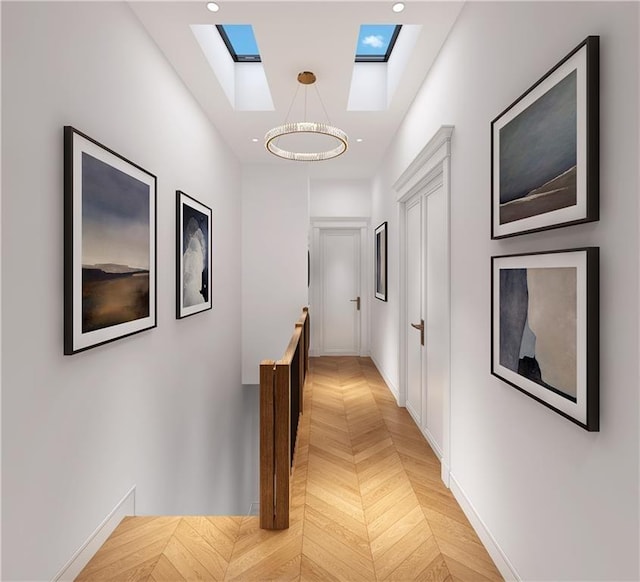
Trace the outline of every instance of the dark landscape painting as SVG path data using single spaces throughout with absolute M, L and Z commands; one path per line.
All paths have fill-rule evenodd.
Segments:
M 499 134 L 499 223 L 504 224 L 571 206 L 575 206 L 577 201 L 576 185 L 577 157 L 577 72 L 573 71 L 503 127 Z
M 188 204 L 183 204 L 182 209 L 182 235 L 183 297 L 183 307 L 190 307 L 208 302 L 210 293 L 209 286 L 209 255 L 210 251 L 208 247 L 209 235 L 209 217 Z
M 90 332 L 150 316 L 150 286 L 149 279 L 150 257 L 150 186 L 83 151 L 82 156 L 82 333 Z
M 547 268 L 531 268 L 499 269 L 499 361 L 500 365 L 574 402 L 577 397 L 577 269 L 573 267 L 551 267 Z

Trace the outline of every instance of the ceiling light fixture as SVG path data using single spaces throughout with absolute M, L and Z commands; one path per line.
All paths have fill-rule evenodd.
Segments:
M 217 3 L 213 2 L 208 2 L 206 5 L 207 9 L 212 12 L 218 12 L 219 10 L 219 6 Z
M 405 7 L 404 3 L 400 2 L 396 2 L 398 3 L 393 4 L 392 8 L 393 12 L 398 13 L 402 12 L 403 11 Z
M 257 138 L 252 138 L 251 142 L 252 141 L 254 143 L 260 142 L 259 141 L 259 139 Z
M 363 138 L 358 138 L 357 137 L 356 142 L 361 143 L 363 142 Z
M 313 72 L 305 71 L 298 74 L 297 79 L 298 83 L 304 86 L 305 90 L 304 101 L 304 122 L 287 122 L 288 116 L 295 101 L 298 92 L 299 86 L 297 88 L 285 119 L 285 123 L 268 131 L 265 136 L 265 146 L 269 152 L 283 159 L 298 161 L 319 161 L 331 159 L 340 156 L 348 149 L 348 137 L 344 131 L 331 125 L 326 110 L 316 86 L 316 92 L 321 105 L 327 118 L 327 123 L 306 121 L 307 107 L 307 90 L 309 85 L 315 84 L 316 76 Z M 321 151 L 298 152 L 281 148 L 277 144 L 279 138 L 293 135 L 312 135 L 334 139 L 338 143 L 333 149 Z

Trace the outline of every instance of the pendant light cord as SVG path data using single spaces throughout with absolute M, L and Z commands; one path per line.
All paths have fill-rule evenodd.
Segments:
M 287 113 L 285 117 L 284 122 L 286 124 L 289 118 L 291 111 L 296 99 L 300 86 L 299 84 L 298 84 L 294 93 L 294 95 L 289 106 Z M 277 144 L 280 138 L 279 138 L 274 142 Z M 305 95 L 306 97 L 306 93 L 305 91 Z
M 298 84 L 294 93 L 293 99 L 292 99 L 286 115 L 284 121 L 285 125 L 287 123 L 290 114 L 299 90 L 300 86 L 300 84 Z
M 319 100 L 326 117 L 328 125 L 332 125 L 331 121 L 328 114 L 323 102 L 320 96 L 320 94 L 316 84 L 314 84 L 314 87 L 316 91 Z

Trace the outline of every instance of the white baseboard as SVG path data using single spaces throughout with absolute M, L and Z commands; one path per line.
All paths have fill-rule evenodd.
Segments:
M 443 454 L 442 450 L 437 443 L 435 439 L 428 429 L 419 427 L 423 435 L 432 449 L 438 459 L 442 464 Z
M 446 487 L 449 489 L 451 488 L 450 481 L 450 467 L 444 462 L 444 458 L 440 460 L 441 464 L 441 478 Z
M 358 354 L 347 353 L 343 352 L 326 352 L 325 354 L 321 354 L 318 350 L 310 349 L 309 352 L 309 357 L 313 357 L 332 356 L 347 356 L 366 357 L 370 357 L 369 351 L 363 351 Z
M 460 486 L 453 474 L 449 472 L 450 482 L 450 489 L 491 557 L 501 574 L 507 582 L 521 582 L 522 579 L 480 517 L 464 491 Z
M 410 402 L 407 401 L 405 408 L 411 417 L 417 427 L 420 428 L 421 419 L 414 409 Z
M 417 421 L 415 416 L 409 406 L 405 406 L 416 425 L 419 429 L 441 464 L 441 478 L 446 487 L 450 488 L 450 467 L 443 462 L 443 453 L 441 449 L 437 444 L 431 433 L 427 429 L 423 429 Z M 369 357 L 370 357 L 392 393 L 399 407 L 399 391 L 388 378 L 384 373 L 372 353 Z
M 133 486 L 98 526 L 88 538 L 85 542 L 74 554 L 53 579 L 53 582 L 71 582 L 75 579 L 101 546 L 115 529 L 122 519 L 126 516 L 135 515 L 135 486 Z
M 442 450 L 433 436 L 427 428 L 422 426 L 421 425 L 418 419 L 418 416 L 408 403 L 406 408 L 415 424 L 429 445 L 433 452 L 442 465 L 443 455 Z M 443 480 L 448 488 L 448 479 L 443 479 Z M 448 467 L 447 472 L 448 474 Z
M 399 403 L 399 391 L 397 387 L 387 376 L 382 368 L 377 361 L 372 352 L 369 356 L 370 357 L 389 389 L 393 395 L 397 403 Z

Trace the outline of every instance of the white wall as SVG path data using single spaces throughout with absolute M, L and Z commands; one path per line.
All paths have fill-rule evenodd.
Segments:
M 244 384 L 259 384 L 259 365 L 262 360 L 281 358 L 293 332 L 295 323 L 308 303 L 307 274 L 307 261 L 309 210 L 309 182 L 305 165 L 282 160 L 276 165 L 246 165 L 242 171 L 242 378 Z
M 451 466 L 454 479 L 522 580 L 638 580 L 639 527 L 638 306 L 638 8 L 638 3 L 474 3 L 467 3 L 389 150 L 386 163 L 374 181 L 372 223 L 389 220 L 390 296 L 388 304 L 375 303 L 372 352 L 386 376 L 397 382 L 398 309 L 397 212 L 392 183 L 442 124 L 456 125 L 452 143 L 451 203 L 452 255 L 452 375 Z M 601 221 L 500 241 L 490 241 L 490 121 L 590 33 L 601 36 Z M 600 359 L 601 427 L 599 434 L 586 432 L 490 375 L 490 256 L 499 254 L 589 246 L 601 247 L 601 355 Z
M 240 166 L 127 6 L 122 3 L 2 3 L 2 285 L 2 476 L 3 580 L 50 580 L 129 489 L 136 484 L 136 511 L 141 514 L 245 514 L 257 493 L 256 394 L 241 387 L 240 286 Z M 158 328 L 72 356 L 62 356 L 63 280 L 62 127 L 70 123 L 158 176 Z M 175 320 L 175 190 L 180 188 L 213 208 L 213 310 L 181 321 Z
M 399 239 L 398 235 L 399 219 L 395 201 L 396 195 L 391 186 L 397 177 L 391 174 L 389 163 L 383 163 L 372 183 L 372 223 L 377 225 L 387 221 L 387 301 L 372 301 L 371 337 L 370 346 L 371 357 L 394 394 L 399 395 L 399 322 L 400 316 L 399 285 Z M 391 147 L 390 152 L 396 147 L 395 140 Z
M 321 217 L 342 218 L 353 217 L 363 218 L 371 216 L 371 180 L 323 179 L 312 179 L 310 183 L 310 214 L 312 218 Z

